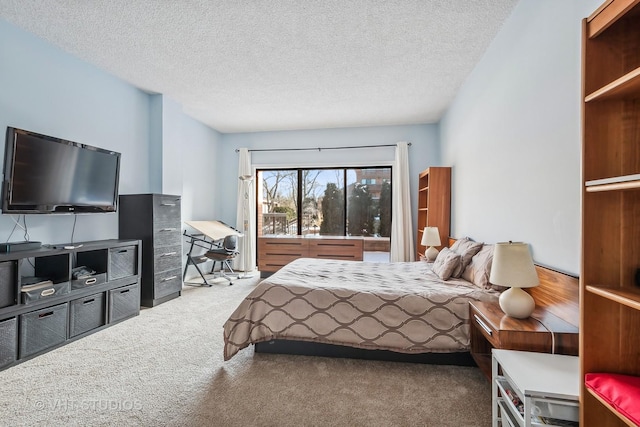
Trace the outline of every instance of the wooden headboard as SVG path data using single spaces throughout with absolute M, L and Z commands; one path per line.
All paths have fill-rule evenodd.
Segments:
M 536 303 L 536 311 L 547 311 L 560 318 L 570 324 L 579 327 L 579 281 L 578 277 L 557 271 L 553 269 L 536 264 L 535 267 L 541 284 L 537 287 L 525 289 L 533 296 Z M 450 237 L 449 242 L 449 247 L 457 240 Z
M 553 270 L 536 264 L 536 268 L 539 278 L 541 284 L 537 287 L 528 289 L 536 302 L 537 307 L 544 307 L 548 311 L 560 318 L 573 325 L 579 328 L 579 280 L 577 277 Z

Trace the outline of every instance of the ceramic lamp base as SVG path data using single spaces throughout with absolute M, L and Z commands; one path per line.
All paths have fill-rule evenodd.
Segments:
M 510 288 L 502 293 L 499 298 L 499 305 L 504 313 L 511 317 L 522 319 L 529 317 L 535 308 L 535 303 L 531 295 L 520 288 L 513 287 L 515 288 Z
M 436 258 L 439 252 L 435 247 L 431 246 L 426 250 L 425 255 L 425 257 L 428 262 L 433 262 Z

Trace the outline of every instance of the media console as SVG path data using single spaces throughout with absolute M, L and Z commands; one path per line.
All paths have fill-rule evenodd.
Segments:
M 140 240 L 114 240 L 80 242 L 59 249 L 48 247 L 0 254 L 0 370 L 22 362 L 139 314 L 140 306 L 140 272 L 142 247 Z

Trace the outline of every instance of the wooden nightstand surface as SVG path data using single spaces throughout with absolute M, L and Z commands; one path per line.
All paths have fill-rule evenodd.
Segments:
M 471 353 L 478 365 L 489 379 L 491 375 L 491 352 L 492 348 L 572 355 L 578 355 L 578 328 L 555 315 L 543 307 L 537 307 L 531 317 L 526 319 L 515 319 L 504 314 L 497 303 L 487 302 L 470 302 L 471 339 Z

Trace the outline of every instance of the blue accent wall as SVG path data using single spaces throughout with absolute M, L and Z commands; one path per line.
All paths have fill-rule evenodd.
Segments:
M 149 105 L 149 96 L 141 91 L 98 69 L 58 49 L 30 34 L 0 19 L 0 115 L 0 136 L 4 143 L 6 126 L 12 126 L 120 152 L 122 153 L 121 163 L 120 192 L 129 193 L 150 188 Z M 31 240 L 53 243 L 70 242 L 75 215 L 27 215 L 26 220 Z M 78 214 L 74 241 L 117 237 L 117 214 Z M 10 237 L 14 223 L 9 215 L 0 215 L 0 239 L 14 241 L 25 240 L 23 233 L 19 230 Z
M 12 126 L 120 152 L 122 152 L 119 190 L 121 194 L 163 192 L 185 194 L 185 215 L 198 219 L 215 218 L 214 206 L 216 170 L 212 166 L 221 134 L 184 114 L 180 105 L 162 95 L 150 95 L 96 67 L 78 59 L 0 18 L 0 136 L 3 148 L 6 126 Z M 17 215 L 0 215 L 0 241 L 20 241 L 28 238 L 50 244 L 67 242 L 78 241 L 118 238 L 118 214 L 85 214 L 80 215 L 25 215 L 29 236 L 18 228 L 12 235 Z M 0 150 L 0 156 L 4 157 L 4 150 Z

